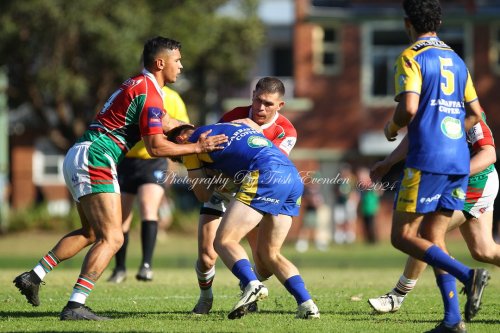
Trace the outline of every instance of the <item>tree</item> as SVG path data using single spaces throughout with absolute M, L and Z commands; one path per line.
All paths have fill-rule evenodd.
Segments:
M 185 74 L 189 81 L 190 90 L 185 94 L 189 97 L 188 104 L 198 105 L 200 110 L 206 109 L 204 103 L 208 89 L 220 89 L 225 85 L 242 84 L 254 62 L 255 55 L 263 41 L 263 26 L 256 16 L 257 0 L 239 0 L 247 16 L 230 18 L 217 15 L 217 9 L 228 1 L 224 0 L 199 1 L 195 0 L 136 0 L 132 1 L 116 0 L 96 0 L 76 1 L 54 0 L 34 0 L 26 1 L 4 0 L 0 2 L 0 63 L 7 66 L 9 81 L 8 95 L 10 108 L 15 111 L 18 106 L 25 104 L 31 106 L 37 117 L 40 131 L 49 136 L 58 147 L 64 150 L 78 137 L 111 93 L 122 81 L 140 70 L 140 56 L 145 39 L 160 35 L 181 41 Z M 208 83 L 206 77 L 213 78 Z

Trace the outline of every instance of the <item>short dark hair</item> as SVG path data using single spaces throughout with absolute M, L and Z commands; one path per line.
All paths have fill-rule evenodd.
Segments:
M 158 36 L 153 38 L 152 38 L 147 41 L 144 46 L 142 57 L 143 62 L 145 67 L 149 67 L 153 65 L 155 58 L 161 51 L 166 50 L 170 50 L 181 49 L 181 45 L 180 42 L 164 37 Z
M 195 128 L 193 125 L 189 124 L 183 124 L 176 127 L 165 133 L 167 140 L 172 142 L 177 143 L 176 141 L 176 137 L 186 128 L 195 129 Z
M 189 128 L 193 129 L 195 128 L 193 125 L 189 124 L 183 124 L 176 127 L 165 133 L 167 140 L 177 144 L 176 138 L 184 129 Z M 174 162 L 181 163 L 182 163 L 182 156 L 169 156 L 168 158 Z
M 406 15 L 415 29 L 417 33 L 437 32 L 438 29 L 441 23 L 441 19 L 442 15 L 441 10 L 441 6 L 439 0 L 403 0 L 403 7 Z
M 255 87 L 255 91 L 260 91 L 268 93 L 279 93 L 280 97 L 285 95 L 285 88 L 283 83 L 280 79 L 273 77 L 262 77 L 257 83 Z

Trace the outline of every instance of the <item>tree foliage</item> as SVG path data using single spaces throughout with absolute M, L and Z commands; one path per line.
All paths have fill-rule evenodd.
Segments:
M 230 17 L 218 15 L 217 9 L 228 2 L 224 0 L 199 1 L 195 0 L 95 0 L 78 1 L 56 0 L 32 0 L 28 1 L 4 0 L 0 2 L 0 63 L 6 67 L 9 79 L 8 99 L 12 110 L 23 104 L 29 104 L 37 115 L 39 124 L 60 148 L 64 149 L 75 140 L 112 92 L 122 81 L 140 70 L 140 57 L 145 40 L 158 34 L 181 41 L 185 76 L 189 81 L 190 91 L 186 92 L 190 105 L 197 105 L 203 111 L 206 91 L 242 83 L 253 65 L 256 53 L 263 42 L 263 25 L 256 17 L 256 7 L 258 0 L 239 0 L 247 16 Z

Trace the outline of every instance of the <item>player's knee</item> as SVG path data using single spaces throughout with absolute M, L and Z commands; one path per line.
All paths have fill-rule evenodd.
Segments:
M 224 249 L 225 245 L 226 245 L 224 241 L 221 237 L 217 236 L 216 236 L 214 240 L 213 246 L 214 244 L 214 249 L 218 255 L 219 254 L 220 254 L 223 249 Z
M 280 254 L 279 250 L 273 248 L 269 248 L 265 247 L 263 248 L 257 248 L 256 254 L 258 259 L 266 264 L 273 264 L 278 261 Z
M 478 261 L 485 262 L 489 262 L 493 259 L 494 255 L 494 251 L 491 250 L 485 247 L 478 247 L 476 248 L 472 248 L 471 251 L 472 258 Z
M 391 245 L 397 249 L 401 249 L 403 245 L 404 240 L 404 236 L 398 233 L 394 232 L 392 232 L 391 235 Z
M 86 238 L 88 244 L 91 244 L 95 242 L 97 237 L 96 236 L 94 231 L 90 228 L 81 228 L 80 231 L 82 236 Z
M 121 248 L 124 242 L 124 238 L 123 233 L 113 233 L 112 235 L 108 235 L 107 240 L 108 243 L 112 249 L 115 253 Z

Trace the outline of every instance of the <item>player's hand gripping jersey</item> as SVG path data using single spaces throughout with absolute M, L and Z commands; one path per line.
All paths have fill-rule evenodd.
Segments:
M 428 172 L 455 175 L 468 175 L 470 166 L 464 127 L 465 111 L 464 103 L 470 103 L 477 99 L 477 95 L 472 83 L 469 73 L 462 59 L 447 45 L 436 37 L 425 37 L 418 40 L 401 54 L 396 61 L 395 70 L 396 101 L 399 101 L 400 95 L 406 92 L 420 94 L 419 108 L 414 118 L 408 126 L 409 152 L 406 162 L 406 167 L 414 168 Z
M 297 133 L 294 127 L 287 118 L 277 112 L 272 121 L 261 126 L 264 136 L 269 139 L 272 143 L 288 156 L 295 145 L 297 138 Z M 219 122 L 230 122 L 234 120 L 246 118 L 252 118 L 250 105 L 245 107 L 238 107 L 228 112 L 221 118 Z
M 189 142 L 196 142 L 201 134 L 208 130 L 213 130 L 209 135 L 225 134 L 229 138 L 223 149 L 209 153 L 187 155 L 183 157 L 183 162 L 188 170 L 195 170 L 201 168 L 217 170 L 239 181 L 241 185 L 235 197 L 236 199 L 261 211 L 275 215 L 282 214 L 293 216 L 298 215 L 303 187 L 301 178 L 292 162 L 263 135 L 247 125 L 234 123 L 219 123 L 198 128 L 189 138 Z
M 82 137 L 77 141 L 82 142 L 91 142 L 92 151 L 108 155 L 115 163 L 119 163 L 128 151 L 132 147 L 145 135 L 163 134 L 162 125 L 162 119 L 166 112 L 163 106 L 163 93 L 152 74 L 144 70 L 141 74 L 126 80 L 116 92 L 110 97 Z

